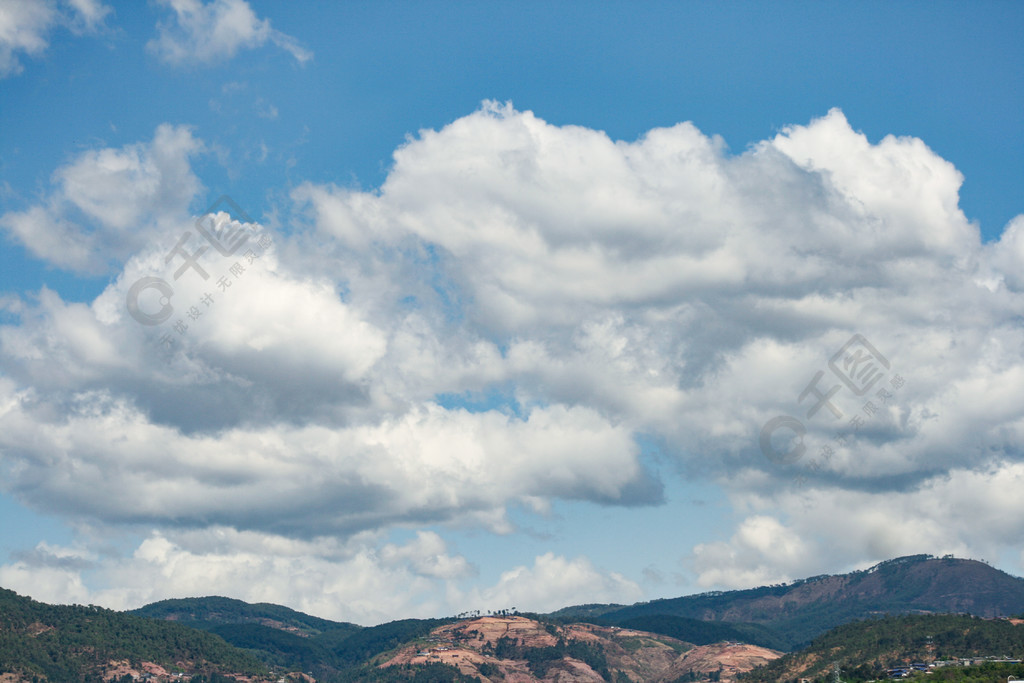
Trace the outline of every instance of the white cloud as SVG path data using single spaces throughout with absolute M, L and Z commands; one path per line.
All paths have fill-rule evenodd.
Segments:
M 30 0 L 4 0 L 0 5 L 0 77 L 21 73 L 22 67 L 16 55 L 17 51 L 32 55 L 37 55 L 47 48 L 48 44 L 46 36 L 55 18 L 55 10 L 52 4 L 37 2 Z
M 13 590 L 23 595 L 29 596 L 36 600 L 53 604 L 95 604 L 90 599 L 89 592 L 78 573 L 70 569 L 32 566 L 25 562 L 21 561 L 0 567 L 0 584 L 8 590 Z
M 173 65 L 196 64 L 207 64 L 230 59 L 241 49 L 253 49 L 269 42 L 287 51 L 301 64 L 312 58 L 312 53 L 301 46 L 295 39 L 272 28 L 269 19 L 259 19 L 245 0 L 213 0 L 205 4 L 199 0 L 160 0 L 174 12 L 173 21 L 158 23 L 158 37 L 147 43 L 147 48 L 163 61 Z
M 102 27 L 107 16 L 113 12 L 112 8 L 106 5 L 100 0 L 64 0 L 73 9 L 71 29 L 77 32 L 94 31 Z
M 19 53 L 34 57 L 41 55 L 49 46 L 49 34 L 56 25 L 63 23 L 77 33 L 95 31 L 102 27 L 104 19 L 112 10 L 98 0 L 65 0 L 70 7 L 70 11 L 50 0 L 0 0 L 0 78 L 19 74 L 24 70 L 19 58 Z
M 445 542 L 438 533 L 427 531 L 418 531 L 415 540 L 404 546 L 388 544 L 381 549 L 380 556 L 384 563 L 390 566 L 408 562 L 419 575 L 442 579 L 458 579 L 474 574 L 474 568 L 461 556 L 453 557 L 448 555 Z
M 595 602 L 600 603 L 632 603 L 642 598 L 642 591 L 636 583 L 615 572 L 601 572 L 586 557 L 579 557 L 571 560 L 549 552 L 535 558 L 533 567 L 519 566 L 502 573 L 496 585 L 474 593 L 466 604 L 485 604 L 487 609 L 508 609 L 515 608 L 521 611 L 549 612 L 569 605 Z
M 200 528 L 209 523 L 305 537 L 310 534 L 348 534 L 398 525 L 443 522 L 477 523 L 479 517 L 491 518 L 494 529 L 503 530 L 502 513 L 510 503 L 555 498 L 618 502 L 647 493 L 629 434 L 614 428 L 587 409 L 536 408 L 524 421 L 493 413 L 474 414 L 431 407 L 377 425 L 346 428 L 281 425 L 238 427 L 216 433 L 183 434 L 173 427 L 155 424 L 134 407 L 101 391 L 71 395 L 59 404 L 18 392 L 5 382 L 0 447 L 5 453 L 6 485 L 34 504 L 77 519 L 119 524 L 157 524 L 172 518 L 176 527 Z
M 697 545 L 689 561 L 702 586 L 745 588 L 871 564 L 897 556 L 921 553 L 979 558 L 997 558 L 1001 549 L 1019 547 L 1024 540 L 1024 503 L 1014 494 L 1024 483 L 1024 463 L 1000 461 L 974 469 L 957 468 L 928 479 L 902 492 L 847 490 L 834 486 L 782 486 L 776 493 L 766 494 L 753 490 L 733 494 L 742 500 L 737 507 L 781 513 L 789 523 L 759 513 L 745 518 L 730 541 Z
M 62 268 L 85 273 L 102 273 L 113 264 L 119 264 L 163 232 L 175 230 L 188 221 L 188 206 L 202 188 L 191 168 L 189 160 L 204 148 L 187 127 L 164 124 L 158 127 L 151 142 L 85 152 L 52 174 L 57 186 L 45 203 L 19 212 L 12 211 L 0 216 L 0 227 L 36 256 Z
M 747 588 L 801 577 L 801 573 L 811 562 L 811 547 L 798 534 L 782 525 L 777 519 L 768 516 L 759 515 L 744 519 L 729 542 L 715 542 L 696 546 L 693 551 L 693 568 L 698 575 L 698 583 L 706 587 Z
M 837 111 L 733 155 L 688 123 L 651 131 L 635 142 L 613 141 L 599 131 L 550 125 L 529 112 L 488 104 L 439 131 L 424 131 L 399 149 L 384 186 L 372 193 L 305 183 L 292 192 L 296 210 L 287 236 L 252 224 L 250 239 L 269 234 L 275 245 L 251 260 L 203 255 L 208 280 L 164 258 L 179 236 L 191 229 L 190 254 L 202 244 L 186 206 L 198 187 L 187 161 L 201 146 L 186 130 L 161 126 L 153 143 L 87 154 L 55 173 L 58 187 L 47 205 L 3 217 L 9 230 L 51 261 L 85 268 L 105 253 L 125 262 L 118 278 L 91 305 L 66 303 L 50 291 L 6 306 L 19 320 L 0 328 L 0 445 L 8 490 L 40 509 L 117 527 L 158 529 L 144 556 L 182 557 L 181 586 L 214 556 L 229 578 L 250 566 L 248 550 L 200 551 L 171 536 L 216 528 L 305 542 L 317 538 L 352 539 L 401 527 L 421 532 L 410 544 L 375 547 L 359 567 L 404 567 L 428 592 L 444 581 L 449 601 L 507 601 L 545 609 L 576 600 L 631 599 L 636 584 L 577 560 L 545 555 L 509 573 L 491 590 L 467 588 L 473 560 L 450 555 L 427 527 L 453 525 L 510 534 L 509 506 L 544 512 L 557 499 L 612 505 L 657 504 L 662 486 L 640 463 L 637 434 L 659 444 L 687 475 L 713 480 L 730 491 L 741 521 L 728 540 L 711 539 L 695 548 L 691 565 L 704 586 L 737 586 L 796 577 L 902 552 L 901 537 L 915 538 L 906 550 L 990 550 L 1020 544 L 1019 519 L 993 506 L 976 528 L 952 522 L 968 495 L 992 502 L 1017 481 L 1024 441 L 1024 368 L 1019 217 L 996 243 L 985 244 L 957 207 L 960 174 L 917 139 L 890 137 L 872 145 Z M 827 362 L 857 332 L 891 363 L 883 381 L 865 397 L 843 388 Z M 768 462 L 757 443 L 762 424 L 780 413 L 804 422 L 809 455 L 787 468 Z M 172 282 L 174 317 L 160 326 L 142 327 L 125 310 L 126 293 L 144 275 Z M 798 398 L 818 371 L 842 418 Z M 272 553 L 256 574 L 291 571 L 290 561 Z M 229 291 L 215 284 L 236 259 L 246 264 Z M 362 578 L 368 602 L 391 584 Z M 141 224 L 149 241 L 118 247 Z M 165 358 L 158 348 L 163 333 L 178 344 Z M 803 491 L 787 492 L 797 472 L 809 479 Z M 75 227 L 79 213 L 97 226 L 91 233 Z
M 0 567 L 0 585 L 41 600 L 59 603 L 101 604 L 118 609 L 130 609 L 162 599 L 190 596 L 221 595 L 249 601 L 282 604 L 320 617 L 369 625 L 400 618 L 446 616 L 470 609 L 552 609 L 590 597 L 610 601 L 636 600 L 641 594 L 636 584 L 617 574 L 599 571 L 583 556 L 571 560 L 549 553 L 536 557 L 532 567 L 521 566 L 504 573 L 494 585 L 461 590 L 454 581 L 473 577 L 474 569 L 461 555 L 452 554 L 443 540 L 434 532 L 422 532 L 405 544 L 385 543 L 373 534 L 361 534 L 343 543 L 326 537 L 301 542 L 277 536 L 215 527 L 199 532 L 147 535 L 130 555 L 100 564 L 92 551 L 39 545 L 32 553 Z M 82 580 L 85 563 L 109 588 L 91 589 Z

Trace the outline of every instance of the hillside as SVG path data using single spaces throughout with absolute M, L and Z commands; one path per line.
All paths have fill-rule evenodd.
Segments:
M 578 618 L 581 613 L 607 624 L 623 624 L 640 617 L 664 615 L 714 622 L 732 622 L 730 627 L 743 629 L 742 622 L 764 626 L 777 637 L 776 646 L 787 650 L 805 645 L 818 635 L 838 625 L 878 615 L 913 613 L 967 613 L 985 617 L 1008 616 L 1024 612 L 1024 579 L 1014 577 L 979 561 L 918 555 L 883 562 L 867 570 L 838 575 L 819 576 L 787 584 L 735 591 L 717 592 L 647 602 L 625 607 L 588 605 L 560 610 L 552 615 L 565 619 Z
M 0 588 L 0 675 L 8 673 L 8 680 L 31 680 L 35 677 L 64 682 L 101 680 L 104 676 L 149 673 L 181 673 L 209 678 L 230 674 L 259 679 L 267 668 L 253 656 L 230 646 L 218 637 L 180 625 L 94 607 L 46 605 Z
M 341 630 L 351 633 L 361 629 L 358 625 L 319 618 L 278 605 L 265 603 L 250 604 L 237 599 L 215 597 L 175 599 L 160 601 L 132 611 L 131 613 L 150 618 L 179 622 L 197 628 L 208 630 L 227 624 L 257 624 L 293 633 L 300 636 L 312 636 L 331 631 Z
M 734 680 L 738 674 L 780 656 L 780 652 L 753 645 L 717 642 L 739 640 L 742 632 L 727 625 L 671 617 L 639 618 L 637 622 L 649 622 L 669 635 L 639 629 L 585 624 L 567 624 L 518 616 L 481 618 L 470 620 L 403 620 L 366 628 L 317 618 L 273 605 L 254 605 L 217 597 L 166 601 L 147 606 L 135 612 L 200 627 L 222 636 L 226 641 L 259 657 L 266 664 L 286 670 L 311 671 L 319 681 L 462 680 L 503 679 L 526 682 L 544 680 L 617 681 Z M 678 636 L 693 636 L 697 643 L 683 640 Z
M 377 674 L 364 671 L 367 661 L 410 640 L 426 635 L 431 629 L 455 621 L 451 619 L 406 619 L 369 627 L 319 618 L 281 606 L 263 603 L 253 604 L 221 597 L 205 597 L 160 601 L 133 611 L 136 615 L 170 621 L 216 634 L 228 643 L 249 653 L 275 669 L 310 672 L 320 681 L 360 680 Z M 395 678 L 390 672 L 384 679 Z
M 457 667 L 460 673 L 474 680 L 545 681 L 649 681 L 655 683 L 681 680 L 707 680 L 734 681 L 738 675 L 777 658 L 782 653 L 754 646 L 732 643 L 698 646 L 661 635 L 635 630 L 586 624 L 554 624 L 518 616 L 485 617 L 444 626 L 374 662 L 382 669 L 412 665 L 441 664 Z
M 474 619 L 405 619 L 370 627 L 320 618 L 280 606 L 213 597 L 161 601 L 126 614 L 94 607 L 45 605 L 0 588 L 0 681 L 99 681 L 149 673 L 169 682 L 177 672 L 198 681 L 278 679 L 282 675 L 329 683 L 353 681 L 598 681 L 732 681 L 757 666 L 767 665 L 747 677 L 754 682 L 820 677 L 832 661 L 840 661 L 850 680 L 876 678 L 883 667 L 902 661 L 992 655 L 1024 656 L 1024 622 L 930 613 L 969 612 L 988 617 L 1024 614 L 1024 581 L 972 560 L 912 556 L 881 563 L 868 570 L 746 590 L 710 593 L 625 606 L 590 604 L 562 609 L 551 615 L 490 616 Z M 962 681 L 966 673 L 935 670 L 931 681 Z M 992 664 L 990 674 L 1001 673 L 1007 665 Z M 781 658 L 781 650 L 808 648 Z
M 298 635 L 289 627 L 258 624 L 251 618 L 267 607 L 232 603 L 230 612 L 221 609 L 220 598 L 203 598 L 173 605 L 148 606 L 137 612 L 163 615 L 171 619 L 187 619 L 179 607 L 187 606 L 187 614 L 236 646 L 281 669 L 311 671 L 322 682 L 416 680 L 420 681 L 502 679 L 527 682 L 546 680 L 575 681 L 616 681 L 734 680 L 738 674 L 780 656 L 781 652 L 739 643 L 694 644 L 663 635 L 632 629 L 584 624 L 559 624 L 518 616 L 481 618 L 470 620 L 402 620 L 373 627 L 334 628 L 309 636 Z M 306 614 L 289 615 L 292 622 L 310 623 Z M 668 628 L 680 629 L 678 622 L 691 620 L 668 620 Z M 734 632 L 716 624 L 725 634 Z
M 806 648 L 778 659 L 744 677 L 744 683 L 765 683 L 800 679 L 829 680 L 833 663 L 840 664 L 843 681 L 863 681 L 885 678 L 885 669 L 919 663 L 948 662 L 947 666 L 933 668 L 929 680 L 961 680 L 982 670 L 958 666 L 963 660 L 973 658 L 1024 658 L 1024 621 L 997 619 L 990 620 L 961 615 L 903 615 L 855 622 L 838 627 L 818 637 Z M 1024 676 L 1024 666 L 990 663 L 989 670 L 981 674 L 982 680 L 997 680 L 995 668 L 999 665 L 999 680 L 1005 680 L 1008 675 Z
M 600 617 L 591 621 L 597 624 L 627 628 L 660 634 L 697 645 L 707 645 L 726 641 L 747 643 L 777 650 L 786 650 L 786 641 L 768 628 L 760 624 L 710 621 L 660 614 L 654 614 L 614 620 Z

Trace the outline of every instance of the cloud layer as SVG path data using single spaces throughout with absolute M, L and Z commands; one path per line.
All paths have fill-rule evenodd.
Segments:
M 439 131 L 424 131 L 397 150 L 385 184 L 371 192 L 305 182 L 292 192 L 288 230 L 238 224 L 246 246 L 225 257 L 206 241 L 189 210 L 202 190 L 189 162 L 204 146 L 187 128 L 160 126 L 151 142 L 86 153 L 55 172 L 53 193 L 37 206 L 0 217 L 10 236 L 56 267 L 118 275 L 91 304 L 68 303 L 49 290 L 4 304 L 17 321 L 0 328 L 0 453 L 6 490 L 34 508 L 71 517 L 91 529 L 147 530 L 136 550 L 109 569 L 110 603 L 130 604 L 195 589 L 194 576 L 223 576 L 223 586 L 259 584 L 243 597 L 287 602 L 326 615 L 365 620 L 506 602 L 528 609 L 553 609 L 571 601 L 638 600 L 637 584 L 584 558 L 538 555 L 485 588 L 473 584 L 473 559 L 454 554 L 431 527 L 455 526 L 511 534 L 510 507 L 546 513 L 558 499 L 609 505 L 658 505 L 663 483 L 640 459 L 640 440 L 657 443 L 676 471 L 726 488 L 738 517 L 734 533 L 693 547 L 686 561 L 701 586 L 736 587 L 818 573 L 826 556 L 854 566 L 911 550 L 990 554 L 1024 542 L 1023 511 L 994 502 L 1020 482 L 1024 436 L 1023 216 L 987 245 L 958 208 L 959 172 L 918 139 L 889 137 L 872 144 L 837 110 L 735 154 L 688 123 L 651 131 L 635 142 L 613 141 L 600 131 L 551 124 L 509 105 L 487 104 Z M 85 551 L 44 549 L 0 570 L 0 583 L 17 581 L 34 563 L 48 566 L 55 596 L 87 592 L 66 556 Z M 787 466 L 764 457 L 758 435 L 775 416 L 789 416 L 803 427 L 804 456 Z M 143 277 L 163 279 L 172 293 L 142 302 L 148 311 L 173 310 L 160 324 L 143 325 L 126 310 L 128 294 Z M 885 370 L 867 390 L 841 371 L 868 349 Z M 981 527 L 955 522 L 968 501 L 992 501 Z M 286 586 L 300 565 L 320 603 Z M 360 595 L 389 596 L 399 583 L 406 591 L 381 607 L 356 606 Z M 228 21 L 230 3 L 215 3 L 204 23 Z M 419 532 L 407 545 L 385 539 L 400 528 Z M 342 590 L 339 577 L 359 578 L 363 592 Z M 154 590 L 138 577 L 148 572 L 165 577 Z
M 190 159 L 201 151 L 202 146 L 187 127 L 164 124 L 157 128 L 153 141 L 83 153 L 54 172 L 52 180 L 54 188 L 44 203 L 20 212 L 9 212 L 0 217 L 0 227 L 37 257 L 59 267 L 76 272 L 95 274 L 121 267 L 126 259 L 157 236 L 188 220 L 189 204 L 202 186 L 190 167 Z

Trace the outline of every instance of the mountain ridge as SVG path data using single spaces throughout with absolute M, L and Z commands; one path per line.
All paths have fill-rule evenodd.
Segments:
M 327 682 L 416 680 L 421 681 L 508 680 L 617 681 L 728 681 L 747 674 L 752 681 L 817 674 L 828 653 L 848 652 L 847 659 L 892 657 L 901 652 L 872 653 L 863 643 L 897 642 L 889 635 L 863 636 L 865 630 L 889 628 L 885 619 L 909 619 L 935 612 L 935 630 L 954 612 L 975 614 L 962 628 L 981 638 L 1006 631 L 1007 624 L 989 625 L 979 618 L 1024 615 L 1024 580 L 974 560 L 914 555 L 882 562 L 868 569 L 737 591 L 717 591 L 626 605 L 588 603 L 547 614 L 497 614 L 471 619 L 404 619 L 368 627 L 318 617 L 270 603 L 251 603 L 219 596 L 163 600 L 125 613 L 89 606 L 51 606 L 0 589 L 0 681 L 121 681 L 123 675 L 159 674 L 154 680 L 174 681 L 173 670 L 199 676 L 195 681 L 276 680 L 283 675 Z M 963 652 L 974 652 L 978 643 L 965 641 Z M 1007 632 L 1024 635 L 1024 624 Z M 947 637 L 936 631 L 936 644 Z
M 632 618 L 665 615 L 706 621 L 757 624 L 768 627 L 782 638 L 788 650 L 807 644 L 818 634 L 841 624 L 882 614 L 923 613 L 967 613 L 982 617 L 1010 616 L 1024 612 L 1024 578 L 1016 577 L 977 560 L 921 555 L 911 555 L 881 562 L 868 569 L 833 575 L 820 575 L 784 584 L 731 591 L 716 591 L 638 603 L 624 607 L 589 604 L 580 607 L 590 618 L 606 623 L 620 623 Z M 577 617 L 576 607 L 570 606 L 551 613 L 554 617 L 571 618 Z
M 251 623 L 258 624 L 294 633 L 301 636 L 311 636 L 338 630 L 354 631 L 364 627 L 348 622 L 339 622 L 318 617 L 283 606 L 270 603 L 248 603 L 241 600 L 219 596 L 208 596 L 199 598 L 180 598 L 161 600 L 130 611 L 129 613 L 150 618 L 184 623 L 202 630 L 211 630 L 218 625 Z

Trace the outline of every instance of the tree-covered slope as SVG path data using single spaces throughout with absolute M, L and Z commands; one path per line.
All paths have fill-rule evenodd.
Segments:
M 327 632 L 340 630 L 351 633 L 363 628 L 357 625 L 345 622 L 337 622 L 313 616 L 279 605 L 264 603 L 251 604 L 235 599 L 215 596 L 211 597 L 174 599 L 151 603 L 131 613 L 150 618 L 180 622 L 198 628 L 209 630 L 217 626 L 227 624 L 258 624 L 306 636 L 312 636 Z
M 180 625 L 94 607 L 48 605 L 18 595 L 12 591 L 0 589 L 0 673 L 13 673 L 44 677 L 48 680 L 66 682 L 99 680 L 103 671 L 111 662 L 125 660 L 131 663 L 151 662 L 188 673 L 217 674 L 262 674 L 266 669 L 258 659 L 233 647 L 217 636 Z
M 849 623 L 831 630 L 815 639 L 808 647 L 785 656 L 751 672 L 744 679 L 750 683 L 765 683 L 808 678 L 826 680 L 835 662 L 842 668 L 844 681 L 863 681 L 883 678 L 887 668 L 911 664 L 976 657 L 1024 658 L 1024 626 L 1005 619 L 986 619 L 963 615 L 902 615 L 871 619 Z M 1018 666 L 1003 676 L 1003 681 L 1010 672 L 1024 675 L 1024 667 Z
M 592 620 L 594 623 L 610 625 L 669 636 L 678 640 L 699 645 L 704 645 L 726 641 L 741 642 L 773 649 L 782 649 L 785 644 L 780 637 L 766 627 L 758 624 L 735 624 L 728 622 L 712 622 L 689 618 L 658 614 L 613 620 L 600 618 Z

